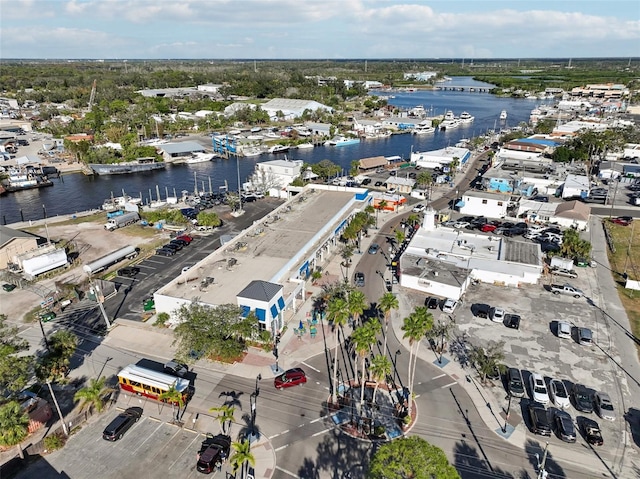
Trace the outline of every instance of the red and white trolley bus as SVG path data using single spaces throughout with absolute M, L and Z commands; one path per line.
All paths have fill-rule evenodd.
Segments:
M 186 404 L 193 391 L 188 380 L 186 379 L 159 372 L 135 365 L 131 364 L 122 369 L 118 374 L 118 379 L 121 390 L 125 391 L 157 400 L 161 394 L 169 390 L 172 386 L 183 395 L 183 400 Z

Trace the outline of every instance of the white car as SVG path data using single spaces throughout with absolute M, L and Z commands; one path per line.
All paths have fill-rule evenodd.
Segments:
M 530 377 L 530 382 L 532 397 L 534 401 L 545 405 L 549 403 L 549 397 L 546 385 L 542 376 L 536 373 L 532 373 Z
M 566 388 L 563 382 L 556 379 L 552 379 L 549 384 L 549 391 L 553 402 L 557 407 L 561 409 L 565 409 L 570 408 L 570 402 L 568 393 Z
M 608 394 L 603 392 L 597 392 L 595 395 L 595 401 L 596 411 L 601 418 L 607 420 L 612 421 L 616 421 L 616 414 L 612 403 L 610 398 Z
M 426 205 L 425 205 L 421 203 L 414 206 L 414 208 L 412 210 L 413 212 L 418 213 L 422 212 L 426 209 Z
M 558 338 L 567 339 L 571 339 L 571 326 L 568 322 L 564 321 L 559 321 L 557 327 L 557 334 Z
M 454 300 L 450 298 L 447 298 L 443 304 L 442 309 L 443 313 L 453 313 L 457 305 L 457 301 Z
M 467 227 L 470 226 L 470 223 L 466 221 L 456 221 L 453 225 L 454 228 L 458 229 L 462 229 Z
M 504 309 L 500 308 L 498 308 L 493 307 L 490 311 L 490 319 L 494 322 L 501 323 L 503 322 L 505 317 L 505 313 Z

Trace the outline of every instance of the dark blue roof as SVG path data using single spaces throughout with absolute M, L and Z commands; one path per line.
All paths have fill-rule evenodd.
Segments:
M 546 139 L 524 138 L 523 138 L 516 140 L 519 142 L 538 144 L 551 147 L 555 147 L 559 145 L 559 143 L 555 141 Z

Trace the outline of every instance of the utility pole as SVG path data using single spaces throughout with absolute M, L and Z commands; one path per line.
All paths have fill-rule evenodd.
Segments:
M 69 434 L 64 418 L 61 411 L 56 397 L 54 393 L 52 388 L 51 383 L 48 379 L 47 384 L 49 388 L 52 398 L 58 414 L 61 420 L 62 425 L 64 434 L 68 437 Z
M 539 460 L 539 456 L 536 452 L 536 457 L 538 460 L 538 474 L 537 479 L 546 479 L 548 474 L 546 470 L 545 469 L 548 450 L 549 443 L 547 441 L 546 444 L 544 451 L 543 456 L 541 463 Z
M 511 393 L 508 393 L 508 404 L 505 416 L 505 423 L 502 429 L 502 432 L 506 434 L 508 422 L 510 410 L 511 403 L 512 397 Z
M 104 320 L 108 329 L 112 328 L 109 320 L 106 312 L 103 305 L 102 297 L 102 293 L 98 285 L 94 283 L 91 273 L 89 276 L 90 283 L 94 290 L 96 294 L 96 298 Z

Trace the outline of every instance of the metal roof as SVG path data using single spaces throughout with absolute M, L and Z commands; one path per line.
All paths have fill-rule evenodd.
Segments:
M 169 143 L 157 146 L 158 148 L 164 151 L 169 154 L 189 153 L 194 152 L 204 152 L 205 148 L 197 142 L 193 141 L 184 141 L 186 142 L 174 143 Z
M 282 285 L 261 280 L 253 280 L 237 295 L 240 298 L 245 298 L 259 301 L 268 302 L 278 294 L 282 288 Z

